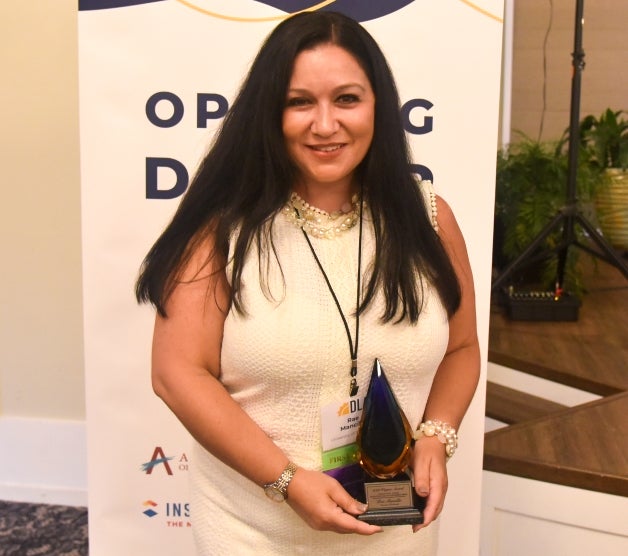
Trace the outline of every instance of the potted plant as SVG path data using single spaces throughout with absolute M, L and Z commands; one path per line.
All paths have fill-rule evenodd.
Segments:
M 609 108 L 598 117 L 591 115 L 586 116 L 581 122 L 580 129 L 582 144 L 589 154 L 589 164 L 603 171 L 606 177 L 596 196 L 596 206 L 601 230 L 611 244 L 620 249 L 628 251 L 628 121 L 623 117 L 624 111 L 614 111 Z
M 568 163 L 567 144 L 565 138 L 555 142 L 539 142 L 521 134 L 521 140 L 498 151 L 497 156 L 495 221 L 495 230 L 493 250 L 493 264 L 497 272 L 523 252 L 538 236 L 543 229 L 565 204 L 567 193 Z M 563 238 L 560 230 L 556 230 L 547 237 L 544 243 L 530 259 L 530 263 L 514 274 L 510 283 L 520 288 L 552 289 L 556 278 L 557 262 L 554 253 Z M 581 209 L 588 218 L 593 215 L 592 200 L 599 182 L 599 172 L 589 164 L 587 156 L 580 156 L 577 176 L 577 193 Z M 577 262 L 579 250 L 569 249 L 565 269 L 564 288 L 575 294 L 582 293 L 583 285 Z

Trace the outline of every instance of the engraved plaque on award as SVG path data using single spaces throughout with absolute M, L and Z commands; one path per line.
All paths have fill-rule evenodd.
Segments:
M 375 359 L 357 437 L 359 451 L 359 463 L 366 475 L 364 483 L 364 495 L 369 509 L 357 519 L 376 525 L 397 525 L 422 523 L 425 500 L 416 494 L 407 468 L 411 454 L 412 432 L 406 416 L 397 401 L 381 365 L 379 359 Z

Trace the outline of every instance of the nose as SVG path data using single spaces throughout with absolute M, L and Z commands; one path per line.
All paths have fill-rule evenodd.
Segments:
M 339 123 L 333 106 L 325 104 L 319 104 L 313 114 L 313 118 L 310 129 L 311 129 L 312 133 L 321 137 L 330 137 L 339 130 Z

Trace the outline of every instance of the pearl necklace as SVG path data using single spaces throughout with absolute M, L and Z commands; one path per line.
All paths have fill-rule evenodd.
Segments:
M 339 210 L 329 213 L 310 205 L 295 192 L 293 192 L 289 201 L 282 211 L 285 216 L 296 226 L 316 238 L 332 239 L 355 226 L 359 219 L 360 211 L 359 198 L 357 194 L 352 197 L 351 204 L 347 203 Z

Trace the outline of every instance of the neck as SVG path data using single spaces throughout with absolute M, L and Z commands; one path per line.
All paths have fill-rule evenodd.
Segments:
M 309 187 L 304 184 L 297 184 L 294 188 L 295 192 L 305 201 L 312 206 L 329 213 L 337 211 L 341 211 L 351 205 L 352 196 L 358 191 L 357 187 L 350 186 L 322 188 L 318 187 Z

